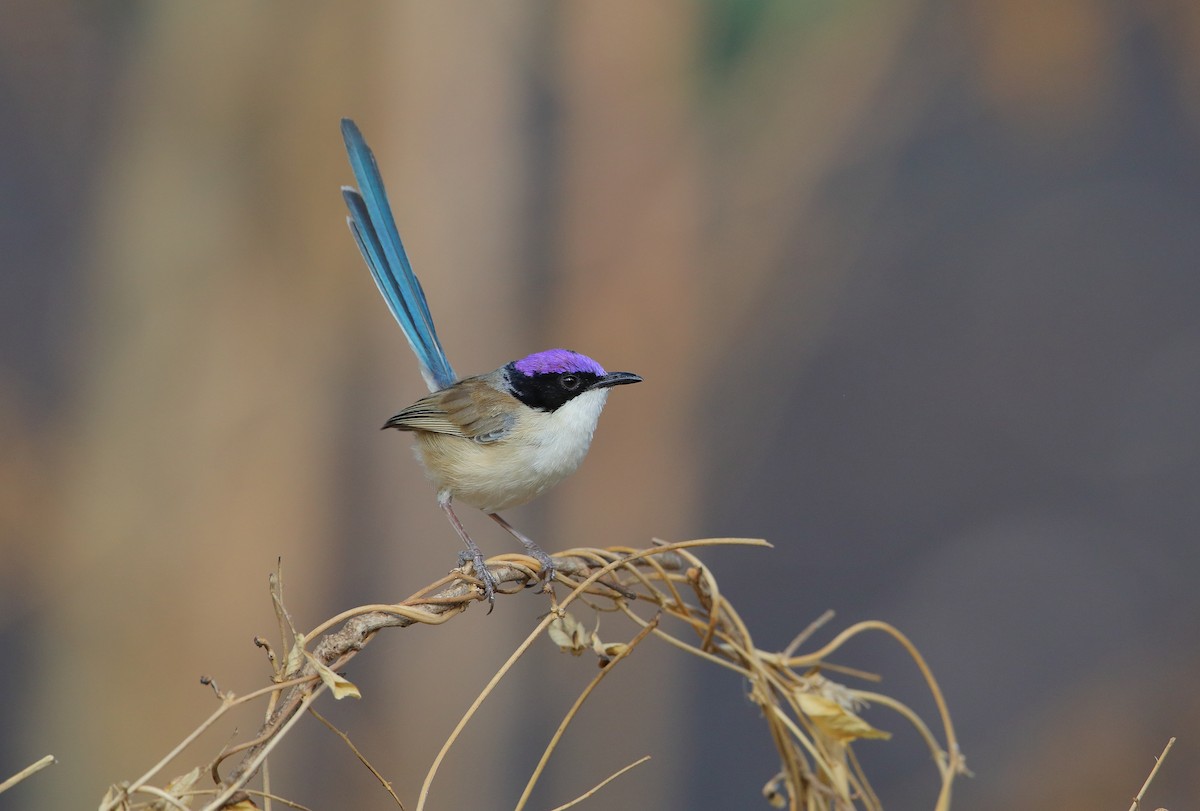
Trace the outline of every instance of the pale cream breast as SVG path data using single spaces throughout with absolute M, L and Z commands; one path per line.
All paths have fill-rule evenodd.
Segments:
M 415 449 L 429 479 L 441 490 L 447 490 L 455 499 L 491 513 L 528 502 L 576 470 L 587 453 L 597 421 L 607 398 L 608 389 L 596 389 L 580 395 L 553 412 L 522 410 L 511 429 L 502 440 L 483 444 L 465 438 L 443 434 L 418 432 Z

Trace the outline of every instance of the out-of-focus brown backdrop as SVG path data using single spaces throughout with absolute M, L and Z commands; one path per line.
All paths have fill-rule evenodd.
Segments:
M 547 345 L 572 346 L 647 380 L 612 397 L 587 464 L 553 494 L 509 516 L 553 548 L 714 535 L 765 536 L 774 551 L 725 550 L 708 556 L 765 647 L 779 647 L 823 610 L 892 621 L 913 637 L 942 681 L 975 777 L 957 787 L 958 808 L 1125 808 L 1169 735 L 1181 736 L 1148 801 L 1183 809 L 1200 797 L 1200 553 L 1200 6 L 1190 0 L 817 1 L 90 4 L 25 0 L 0 9 L 0 698 L 0 777 L 51 751 L 61 763 L 0 798 L 2 809 L 93 808 L 108 782 L 135 777 L 214 707 L 199 674 L 244 693 L 269 672 L 250 637 L 274 629 L 265 577 L 282 555 L 289 604 L 304 627 L 353 604 L 401 598 L 453 564 L 455 542 L 401 437 L 376 427 L 423 391 L 420 375 L 346 233 L 338 185 L 350 181 L 337 119 L 355 116 L 378 154 L 404 236 L 457 370 L 482 371 Z M 769 742 L 735 678 L 663 650 L 628 665 L 569 736 L 542 805 L 560 803 L 644 752 L 656 759 L 605 791 L 608 807 L 750 809 L 774 766 Z M 438 628 L 395 633 L 353 664 L 366 699 L 328 710 L 408 799 L 452 723 L 545 604 L 528 594 Z M 591 662 L 560 658 L 547 644 L 457 750 L 435 790 L 438 807 L 506 807 Z M 381 791 L 332 736 L 314 724 L 279 750 L 274 786 L 314 808 L 387 807 Z M 901 736 L 859 748 L 889 808 L 927 808 L 935 784 L 927 756 L 897 718 L 873 709 L 867 718 Z M 853 664 L 887 673 L 885 688 L 930 711 L 910 665 L 884 642 L 857 645 Z M 485 521 L 467 518 L 487 551 L 512 546 Z

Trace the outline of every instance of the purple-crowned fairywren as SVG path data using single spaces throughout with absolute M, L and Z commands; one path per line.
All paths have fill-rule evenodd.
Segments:
M 484 564 L 484 557 L 455 514 L 451 501 L 458 500 L 480 509 L 520 541 L 541 566 L 541 577 L 547 582 L 554 580 L 554 562 L 540 547 L 505 521 L 497 512 L 530 501 L 577 469 L 589 449 L 591 438 L 611 387 L 643 380 L 631 372 L 607 372 L 592 358 L 566 349 L 552 349 L 529 355 L 485 374 L 459 379 L 451 368 L 433 324 L 426 298 L 403 247 L 374 156 L 353 120 L 343 119 L 340 126 L 358 188 L 342 187 L 342 193 L 349 210 L 348 225 L 384 299 L 406 335 L 431 394 L 396 413 L 383 426 L 415 433 L 415 453 L 437 490 L 438 502 L 465 546 L 489 604 L 494 604 L 495 580 Z

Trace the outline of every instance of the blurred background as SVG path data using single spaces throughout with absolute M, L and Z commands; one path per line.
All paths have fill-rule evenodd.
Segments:
M 780 648 L 827 607 L 839 613 L 818 639 L 862 618 L 894 622 L 922 649 L 944 689 L 974 777 L 956 785 L 956 808 L 1126 808 L 1169 735 L 1181 738 L 1147 798 L 1148 807 L 1191 808 L 1200 794 L 1200 553 L 1200 6 L 1191 0 L 1019 0 L 709 0 L 705 2 L 97 3 L 20 0 L 0 9 L 0 573 L 0 777 L 50 752 L 60 763 L 0 797 L 2 809 L 94 808 L 109 783 L 137 777 L 216 706 L 200 674 L 237 693 L 262 685 L 270 669 L 250 638 L 275 632 L 266 579 L 282 556 L 286 601 L 303 628 L 352 605 L 401 599 L 454 565 L 456 543 L 401 435 L 377 427 L 425 390 L 407 346 L 372 285 L 346 228 L 338 186 L 351 181 L 337 120 L 354 116 L 379 157 L 397 218 L 457 371 L 478 373 L 546 346 L 571 346 L 647 380 L 612 396 L 587 464 L 552 494 L 507 516 L 550 549 L 727 535 L 769 538 L 774 550 L 723 549 L 705 557 L 765 648 Z M 568 735 L 537 800 L 552 808 L 646 752 L 655 759 L 604 790 L 605 807 L 716 809 L 765 807 L 757 793 L 777 766 L 765 729 L 734 676 L 649 645 L 607 683 Z M 383 635 L 349 672 L 366 698 L 325 708 L 407 800 L 459 715 L 546 605 L 531 593 L 446 625 Z M 564 658 L 546 641 L 455 750 L 434 790 L 434 808 L 508 807 L 594 660 Z M 335 737 L 311 722 L 276 751 L 274 789 L 313 808 L 390 807 L 381 789 Z M 887 808 L 931 808 L 937 783 L 928 755 L 898 716 L 873 708 L 866 717 L 898 738 L 857 748 Z M 882 689 L 933 713 L 914 668 L 887 639 L 865 637 L 841 661 L 885 674 Z M 478 515 L 463 518 L 488 553 L 514 544 Z M 168 774 L 182 772 L 224 744 L 223 730 Z

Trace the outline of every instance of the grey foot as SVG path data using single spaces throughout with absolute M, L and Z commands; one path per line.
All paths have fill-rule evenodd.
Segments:
M 483 595 L 489 604 L 489 615 L 494 608 L 497 582 L 487 567 L 483 555 L 479 550 L 474 552 L 459 552 L 460 566 L 470 559 L 475 576 L 482 582 Z

